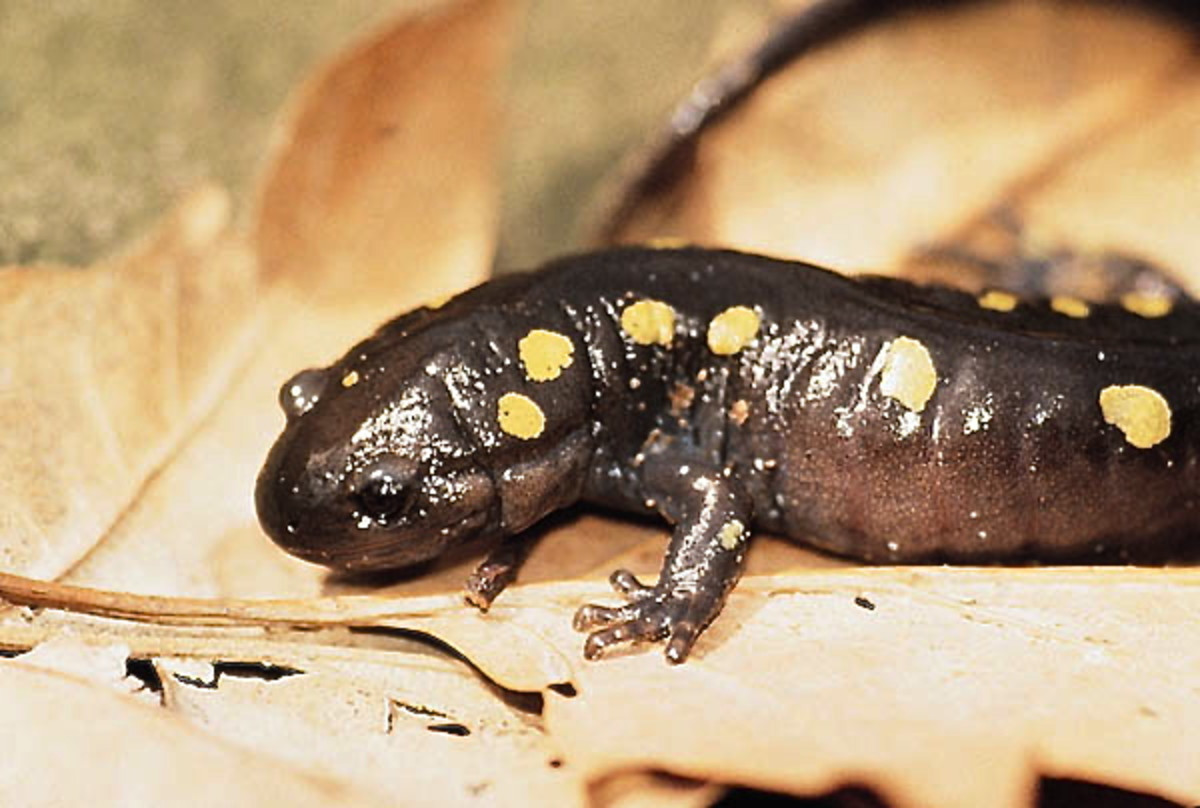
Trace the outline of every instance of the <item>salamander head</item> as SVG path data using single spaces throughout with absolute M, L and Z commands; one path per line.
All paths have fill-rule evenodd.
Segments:
M 264 531 L 285 550 L 307 560 L 337 569 L 358 571 L 397 568 L 433 558 L 452 546 L 477 537 L 485 538 L 499 533 L 499 503 L 492 477 L 478 452 L 456 422 L 448 391 L 438 376 L 428 373 L 417 355 L 385 363 L 357 349 L 328 369 L 303 371 L 285 383 L 279 396 L 288 424 L 271 451 L 256 484 L 256 506 Z

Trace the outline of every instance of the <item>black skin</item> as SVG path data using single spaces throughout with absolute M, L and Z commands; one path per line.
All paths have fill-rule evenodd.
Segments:
M 675 526 L 658 583 L 646 586 L 622 569 L 612 579 L 629 603 L 616 607 L 585 605 L 575 617 L 589 658 L 625 641 L 666 640 L 667 659 L 681 662 L 739 578 L 750 526 L 794 538 L 837 554 L 874 562 L 1065 560 L 1181 542 L 1200 528 L 1200 309 L 1182 297 L 1163 318 L 1143 318 L 1115 306 L 1095 306 L 1084 320 L 1067 317 L 1034 300 L 1006 313 L 984 309 L 971 294 L 878 278 L 851 279 L 811 266 L 727 251 L 627 249 L 564 258 L 535 273 L 504 277 L 463 294 L 438 310 L 421 309 L 386 325 L 327 370 L 306 371 L 283 388 L 288 424 L 257 481 L 257 506 L 264 528 L 286 551 L 343 570 L 373 570 L 419 563 L 467 540 L 513 538 L 549 512 L 580 500 L 660 515 Z M 1110 385 L 1139 385 L 1157 391 L 1170 404 L 1170 434 L 1140 449 L 1104 417 L 1097 396 Z M 883 390 L 887 347 L 901 337 L 925 347 L 936 369 L 936 385 L 919 411 Z M 534 328 L 561 334 L 573 345 L 572 362 L 550 381 L 531 380 L 517 345 Z M 754 338 L 734 354 L 718 355 L 708 345 L 707 328 L 717 314 L 740 304 L 761 320 Z M 621 324 L 624 311 L 640 300 L 662 301 L 675 313 L 668 344 L 639 344 Z M 485 607 L 513 575 L 521 554 L 503 542 L 467 585 L 473 601 Z M 508 435 L 499 423 L 500 399 L 508 392 L 529 397 L 545 415 L 536 436 Z
M 1094 306 L 1088 319 L 1070 319 L 1033 300 L 1008 313 L 984 310 L 967 294 L 877 279 L 848 280 L 814 267 L 730 252 L 630 250 L 569 257 L 536 273 L 498 278 L 434 310 L 420 309 L 387 324 L 329 368 L 298 373 L 280 392 L 288 422 L 257 481 L 256 502 L 264 530 L 288 552 L 335 569 L 365 571 L 414 565 L 476 538 L 499 544 L 467 582 L 468 599 L 484 610 L 514 577 L 525 552 L 520 533 L 548 513 L 580 500 L 660 515 L 675 526 L 662 571 L 653 587 L 618 569 L 611 582 L 629 601 L 621 607 L 585 605 L 575 617 L 589 659 L 625 642 L 666 640 L 666 659 L 683 662 L 701 631 L 716 617 L 740 575 L 750 526 L 785 535 L 841 555 L 876 562 L 1075 560 L 1178 545 L 1196 537 L 1200 390 L 1200 320 L 1195 303 L 1180 297 L 1167 316 L 1148 320 L 1114 307 Z M 818 0 L 780 25 L 764 44 L 699 86 L 634 172 L 626 195 L 606 216 L 612 233 L 620 228 L 628 199 L 651 193 L 684 164 L 695 138 L 777 70 L 803 55 L 896 13 L 952 5 L 969 0 Z M 1106 386 L 1132 384 L 1154 389 L 1170 403 L 1170 435 L 1148 448 L 1138 448 L 1104 418 L 1096 397 Z M 933 359 L 938 381 L 919 412 L 880 391 L 878 358 L 900 336 L 919 342 Z M 531 381 L 518 357 L 517 342 L 533 328 L 562 333 L 574 345 L 572 363 L 553 381 Z M 704 338 L 711 317 L 733 305 L 745 305 L 762 319 L 756 338 L 734 355 L 717 356 Z M 663 301 L 676 313 L 670 344 L 638 345 L 620 325 L 624 309 L 641 298 Z M 516 392 L 538 403 L 546 422 L 536 437 L 508 435 L 498 423 L 499 399 Z M 1200 14 L 1192 0 L 1142 0 L 1193 25 Z

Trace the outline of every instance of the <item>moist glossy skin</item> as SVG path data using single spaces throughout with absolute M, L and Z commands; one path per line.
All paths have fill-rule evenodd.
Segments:
M 667 659 L 681 662 L 737 581 L 752 528 L 777 532 L 838 554 L 878 562 L 1080 559 L 1177 543 L 1197 535 L 1200 432 L 1200 313 L 1190 300 L 1132 300 L 1142 315 L 1116 307 L 974 296 L 880 279 L 851 280 L 814 267 L 725 251 L 625 249 L 564 259 L 536 272 L 487 283 L 435 311 L 423 309 L 392 322 L 327 370 L 306 373 L 283 388 L 288 424 L 259 477 L 256 500 L 264 528 L 285 550 L 334 568 L 371 569 L 414 564 L 468 539 L 513 537 L 548 513 L 580 499 L 663 516 L 674 528 L 659 582 L 646 587 L 622 570 L 613 579 L 630 601 L 621 607 L 583 606 L 576 618 L 591 657 L 622 641 L 666 639 Z M 505 544 L 467 584 L 474 600 L 485 607 L 512 576 L 520 556 Z

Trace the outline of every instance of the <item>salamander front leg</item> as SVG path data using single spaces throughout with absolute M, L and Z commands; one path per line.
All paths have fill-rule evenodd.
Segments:
M 494 548 L 469 576 L 464 584 L 464 595 L 468 603 L 475 606 L 481 611 L 486 612 L 496 597 L 510 584 L 515 580 L 520 567 L 529 553 L 531 542 L 525 537 L 510 537 Z
M 657 585 L 645 586 L 628 570 L 616 570 L 609 581 L 629 602 L 617 607 L 587 604 L 575 614 L 574 628 L 590 632 L 584 647 L 585 658 L 596 659 L 611 647 L 625 643 L 666 640 L 665 656 L 670 663 L 684 662 L 698 636 L 718 614 L 742 571 L 750 521 L 749 498 L 729 479 L 717 472 L 687 475 L 676 471 L 674 477 L 687 489 L 663 502 L 663 511 L 677 521 Z

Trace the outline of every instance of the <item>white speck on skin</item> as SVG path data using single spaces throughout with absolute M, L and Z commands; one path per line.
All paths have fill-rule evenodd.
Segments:
M 983 402 L 969 406 L 964 412 L 963 435 L 969 435 L 985 429 L 989 426 L 994 414 L 992 398 L 989 394 Z

